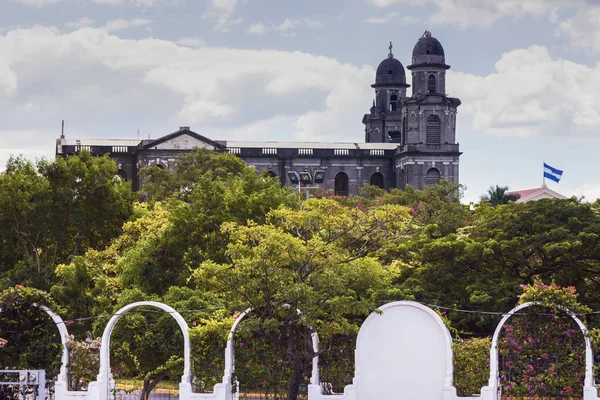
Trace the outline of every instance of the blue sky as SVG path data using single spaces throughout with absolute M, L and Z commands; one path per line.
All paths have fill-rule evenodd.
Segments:
M 389 40 L 394 42 L 394 55 L 405 65 L 409 64 L 412 47 L 427 28 L 443 43 L 448 64 L 447 93 L 462 100 L 457 121 L 457 137 L 462 149 L 460 182 L 467 186 L 465 201 L 474 201 L 493 184 L 507 185 L 514 190 L 538 187 L 542 181 L 542 161 L 565 171 L 560 184 L 547 183 L 553 190 L 591 200 L 600 197 L 599 156 L 600 103 L 595 98 L 600 92 L 600 2 L 586 0 L 327 0 L 0 0 L 0 166 L 12 155 L 23 154 L 27 158 L 53 157 L 55 140 L 60 134 L 61 119 L 65 119 L 67 138 L 126 138 L 159 137 L 185 125 L 212 139 L 364 141 L 362 117 L 369 109 L 373 96 L 374 69 L 387 56 Z

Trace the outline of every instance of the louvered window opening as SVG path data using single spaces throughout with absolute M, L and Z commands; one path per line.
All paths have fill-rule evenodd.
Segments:
M 436 77 L 432 74 L 428 76 L 428 92 L 431 93 L 435 93 L 436 91 Z
M 437 184 L 440 182 L 441 176 L 440 171 L 435 168 L 432 168 L 427 171 L 425 178 L 425 184 L 428 185 L 432 185 Z
M 439 117 L 435 116 L 430 116 L 427 121 L 426 130 L 426 144 L 441 144 L 441 125 Z

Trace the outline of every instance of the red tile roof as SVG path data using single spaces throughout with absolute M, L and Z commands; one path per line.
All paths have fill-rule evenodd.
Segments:
M 510 195 L 515 194 L 520 196 L 520 198 L 524 198 L 527 196 L 531 195 L 540 191 L 544 189 L 545 188 L 533 188 L 535 189 L 530 189 L 515 191 L 506 192 L 506 194 Z

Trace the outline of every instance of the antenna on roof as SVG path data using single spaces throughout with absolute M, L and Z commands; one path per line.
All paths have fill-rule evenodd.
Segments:
M 140 137 L 140 131 L 141 130 L 137 129 L 137 138 L 139 141 Z
M 61 136 L 60 138 L 63 139 L 65 138 L 64 133 L 64 120 L 62 120 Z

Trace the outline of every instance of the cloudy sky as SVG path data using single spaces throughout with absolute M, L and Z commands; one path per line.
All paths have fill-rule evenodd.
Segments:
M 413 47 L 426 28 L 443 43 L 450 68 L 446 91 L 463 101 L 458 117 L 457 138 L 461 145 L 461 182 L 467 186 L 466 200 L 475 200 L 493 184 L 507 185 L 514 190 L 541 186 L 543 161 L 565 171 L 560 184 L 547 183 L 562 194 L 584 196 L 589 200 L 600 197 L 600 130 L 600 76 L 600 2 L 593 0 L 98 0 L 0 0 L 0 166 L 12 155 L 52 158 L 62 119 L 66 121 L 67 138 L 134 138 L 160 137 L 188 124 L 195 131 L 214 139 L 365 141 L 361 118 L 371 107 L 375 67 L 387 56 L 389 40 L 394 42 L 394 55 L 407 66 Z

